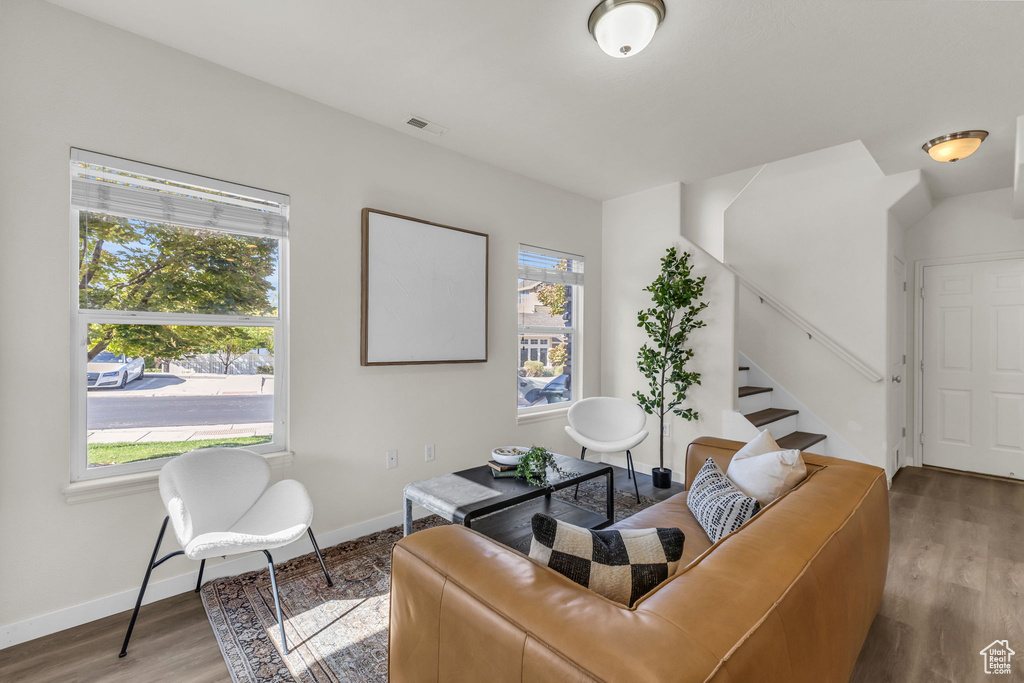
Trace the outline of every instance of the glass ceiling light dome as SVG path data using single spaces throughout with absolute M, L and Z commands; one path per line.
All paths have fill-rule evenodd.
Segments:
M 923 145 L 922 149 L 927 152 L 933 160 L 941 162 L 955 162 L 972 154 L 977 150 L 988 135 L 987 131 L 974 130 L 970 131 L 963 131 L 938 137 L 931 140 Z
M 589 30 L 603 51 L 612 57 L 623 58 L 637 54 L 649 44 L 655 32 L 665 16 L 665 6 L 663 0 L 603 0 L 592 12 L 589 19 Z

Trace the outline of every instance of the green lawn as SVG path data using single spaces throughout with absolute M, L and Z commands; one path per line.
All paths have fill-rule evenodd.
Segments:
M 269 442 L 270 436 L 245 437 L 184 441 L 154 442 L 135 443 L 131 442 L 104 443 L 90 444 L 88 448 L 89 465 L 100 465 L 117 464 L 162 458 L 180 454 L 194 449 L 212 447 L 241 447 Z

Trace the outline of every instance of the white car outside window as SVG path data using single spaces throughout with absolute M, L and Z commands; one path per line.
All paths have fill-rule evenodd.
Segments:
M 108 352 L 101 352 L 91 361 L 87 362 L 87 388 L 114 387 L 124 388 L 129 382 L 144 376 L 145 362 L 143 358 L 129 358 L 122 354 L 118 355 Z

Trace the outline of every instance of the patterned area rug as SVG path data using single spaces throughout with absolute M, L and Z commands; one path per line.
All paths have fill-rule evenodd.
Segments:
M 239 683 L 328 682 L 375 682 L 387 680 L 387 652 L 391 547 L 402 537 L 401 527 L 397 526 L 322 550 L 335 585 L 328 589 L 315 555 L 311 553 L 276 566 L 290 654 L 282 656 L 269 574 L 266 570 L 206 582 L 201 591 L 204 605 L 233 680 Z M 604 510 L 604 479 L 582 483 L 577 504 L 603 514 Z M 615 490 L 616 520 L 622 519 L 658 502 L 643 496 L 638 506 L 634 494 Z M 415 530 L 449 523 L 435 515 L 416 521 Z M 553 495 L 570 500 L 574 491 L 570 488 Z

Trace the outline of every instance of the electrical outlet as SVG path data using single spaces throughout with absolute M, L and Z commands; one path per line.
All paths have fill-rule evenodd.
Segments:
M 392 469 L 397 468 L 398 464 L 397 458 L 398 454 L 397 449 L 392 449 L 387 451 L 386 469 Z
M 671 422 L 667 421 L 663 423 L 662 435 L 665 437 L 671 437 Z
M 424 451 L 424 458 L 426 462 L 434 461 L 435 457 L 435 448 L 434 444 L 426 444 Z

